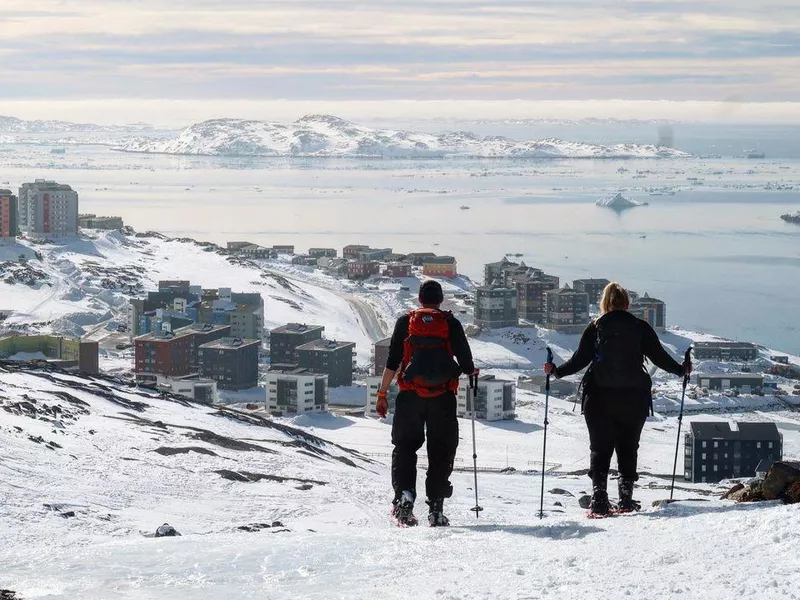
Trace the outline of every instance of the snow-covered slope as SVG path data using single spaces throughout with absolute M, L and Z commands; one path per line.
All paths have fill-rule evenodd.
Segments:
M 124 144 L 116 149 L 133 152 L 203 155 L 246 156 L 421 157 L 467 156 L 501 158 L 647 158 L 688 156 L 677 150 L 647 145 L 624 144 L 608 146 L 551 139 L 535 141 L 516 141 L 501 137 L 480 137 L 468 132 L 455 132 L 436 135 L 398 130 L 381 130 L 368 128 L 330 115 L 309 115 L 290 123 L 233 119 L 218 119 L 201 122 L 190 126 L 174 139 L 165 140 L 137 139 Z
M 30 258 L 26 263 L 0 262 L 0 309 L 15 311 L 2 326 L 19 329 L 80 335 L 91 334 L 105 323 L 126 323 L 128 300 L 156 289 L 159 280 L 172 279 L 189 280 L 206 288 L 229 287 L 236 291 L 261 293 L 265 303 L 265 327 L 269 329 L 290 322 L 320 323 L 326 326 L 325 334 L 328 338 L 355 341 L 361 362 L 368 362 L 372 340 L 361 324 L 363 319 L 352 305 L 342 296 L 310 284 L 293 281 L 254 262 L 219 253 L 216 246 L 187 240 L 169 239 L 155 233 L 143 238 L 114 231 L 68 240 L 58 244 L 31 244 L 25 241 L 0 240 L 0 257 L 8 261 L 23 253 Z
M 474 504 L 468 422 L 461 421 L 462 438 L 453 478 L 454 496 L 445 504 L 453 526 L 447 529 L 395 529 L 388 523 L 390 422 L 322 414 L 275 421 L 250 413 L 191 404 L 177 398 L 159 398 L 110 379 L 80 377 L 59 372 L 22 370 L 0 363 L 0 589 L 13 589 L 26 599 L 86 599 L 365 598 L 655 598 L 718 599 L 750 595 L 779 600 L 795 597 L 798 506 L 737 505 L 714 498 L 712 486 L 680 483 L 675 495 L 692 500 L 650 510 L 651 501 L 667 496 L 677 423 L 674 418 L 655 417 L 646 424 L 639 457 L 643 475 L 636 493 L 648 511 L 598 522 L 586 520 L 576 500 L 586 489 L 587 439 L 582 419 L 566 402 L 551 399 L 544 520 L 537 519 L 540 481 L 538 467 L 542 449 L 543 396 L 522 393 L 518 422 L 476 424 L 481 520 L 468 510 Z M 793 413 L 776 414 L 788 450 L 797 458 L 800 422 Z M 182 537 L 152 539 L 155 529 L 168 521 Z M 508 465 L 518 471 L 501 473 L 484 470 Z

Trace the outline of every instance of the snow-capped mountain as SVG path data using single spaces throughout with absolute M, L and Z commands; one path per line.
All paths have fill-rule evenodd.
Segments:
M 214 119 L 191 125 L 176 138 L 163 140 L 136 139 L 119 146 L 118 150 L 130 152 L 232 156 L 309 156 L 332 157 L 437 157 L 460 156 L 495 158 L 652 158 L 689 156 L 681 151 L 650 145 L 623 144 L 608 146 L 551 139 L 527 141 L 517 141 L 497 136 L 481 137 L 469 132 L 459 131 L 436 135 L 398 130 L 373 129 L 330 115 L 308 115 L 290 123 L 234 119 Z
M 146 131 L 152 129 L 148 124 L 116 125 L 100 125 L 88 123 L 77 123 L 55 120 L 25 120 L 14 117 L 0 115 L 0 133 L 7 134 L 56 134 L 79 133 L 133 133 Z

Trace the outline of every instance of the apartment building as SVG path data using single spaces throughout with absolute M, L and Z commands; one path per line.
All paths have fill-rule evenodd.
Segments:
M 328 376 L 329 387 L 352 386 L 355 357 L 355 343 L 322 339 L 318 339 L 296 347 L 297 366 L 314 372 L 324 374 Z
M 366 397 L 365 416 L 374 417 L 379 417 L 376 410 L 377 398 L 377 393 L 381 383 L 382 377 L 378 376 L 366 377 Z M 387 396 L 388 406 L 387 416 L 394 413 L 395 409 L 397 396 L 399 392 L 399 388 L 396 384 L 392 384 L 387 391 Z
M 748 342 L 722 341 L 710 341 L 706 342 L 695 342 L 693 353 L 696 359 L 704 360 L 705 359 L 727 361 L 744 361 L 755 360 L 758 356 L 758 349 L 756 345 Z
M 761 460 L 782 461 L 783 439 L 775 423 L 759 422 L 737 422 L 732 425 L 727 422 L 700 422 L 692 421 L 684 439 L 685 471 L 684 480 L 699 483 L 707 483 L 718 482 L 724 479 L 753 477 Z
M 455 258 L 451 256 L 434 256 L 423 259 L 423 275 L 427 277 L 440 277 L 453 279 L 457 277 L 457 262 Z
M 328 379 L 326 375 L 312 372 L 307 369 L 297 368 L 296 369 L 278 370 L 272 369 L 266 374 L 267 410 L 274 416 L 293 416 L 310 412 L 323 412 L 327 411 L 329 400 Z
M 148 333 L 134 338 L 135 364 L 134 369 L 137 381 L 156 384 L 156 375 L 162 375 L 174 377 L 189 375 L 192 371 L 194 336 L 193 332 L 187 328 L 175 332 L 167 331 Z
M 664 301 L 651 297 L 647 292 L 645 294 L 631 301 L 629 311 L 636 316 L 648 322 L 654 328 L 658 330 L 664 330 L 666 326 L 666 306 Z
M 391 336 L 378 341 L 373 344 L 373 374 L 376 376 L 382 376 L 389 354 L 391 340 Z
M 513 284 L 516 287 L 518 299 L 518 318 L 533 323 L 544 323 L 546 319 L 546 296 L 547 292 L 558 289 L 558 281 L 553 281 L 552 277 L 524 277 L 516 280 Z
M 260 341 L 229 337 L 217 339 L 199 346 L 199 372 L 202 377 L 216 381 L 220 389 L 239 390 L 252 388 L 258 386 L 258 360 Z
M 476 300 L 474 316 L 475 326 L 488 329 L 517 326 L 518 322 L 518 293 L 516 287 L 488 286 L 483 286 L 476 289 Z
M 78 223 L 80 228 L 104 230 L 116 230 L 124 228 L 124 223 L 122 218 L 117 216 L 98 216 L 95 214 L 79 214 Z
M 70 186 L 43 179 L 37 179 L 31 183 L 25 183 L 19 188 L 18 205 L 18 224 L 19 230 L 34 239 L 43 239 L 53 237 L 73 237 L 78 235 L 78 194 Z
M 324 331 L 324 326 L 290 323 L 270 331 L 270 361 L 272 365 L 281 364 L 297 364 L 296 348 L 305 344 L 322 338 Z
M 573 281 L 573 289 L 577 292 L 585 292 L 588 296 L 590 305 L 598 305 L 602 296 L 603 291 L 610 282 L 608 279 L 596 278 L 589 278 L 587 279 L 578 279 Z
M 515 382 L 496 379 L 494 375 L 480 375 L 478 382 L 478 391 L 475 403 L 475 418 L 490 421 L 514 419 L 516 406 L 516 386 Z M 469 380 L 462 377 L 459 381 L 457 397 L 457 411 L 459 417 L 472 418 L 472 391 L 469 387 Z
M 15 238 L 18 234 L 18 201 L 17 196 L 12 193 L 10 189 L 0 189 L 0 238 Z
M 546 292 L 546 323 L 548 328 L 566 332 L 579 332 L 589 323 L 589 304 L 588 295 L 584 292 L 576 292 L 566 284 L 563 288 Z

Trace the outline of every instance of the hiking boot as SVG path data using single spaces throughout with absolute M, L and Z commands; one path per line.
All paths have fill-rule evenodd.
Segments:
M 449 520 L 443 513 L 443 498 L 428 499 L 427 502 L 429 506 L 429 512 L 428 519 L 430 527 L 445 527 L 450 525 Z
M 589 516 L 603 517 L 609 515 L 611 511 L 611 507 L 606 490 L 595 486 L 589 507 Z
M 626 513 L 640 510 L 641 506 L 639 502 L 635 501 L 632 497 L 634 488 L 634 480 L 620 479 L 618 483 L 619 501 L 617 509 L 617 512 Z
M 395 499 L 392 504 L 391 515 L 395 520 L 399 526 L 407 527 L 416 526 L 418 521 L 413 512 L 415 497 L 413 492 L 407 490 L 402 492 L 401 496 Z

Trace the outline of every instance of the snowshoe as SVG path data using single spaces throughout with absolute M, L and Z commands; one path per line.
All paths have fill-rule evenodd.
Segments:
M 615 510 L 618 513 L 628 513 L 641 510 L 641 504 L 632 498 L 634 487 L 634 482 L 631 480 L 620 479 L 618 484 L 619 498 L 619 502 Z
M 589 508 L 589 511 L 587 517 L 591 519 L 601 519 L 612 515 L 612 508 L 609 502 L 607 493 L 604 490 L 596 489 L 593 494 Z
M 392 519 L 398 527 L 412 527 L 418 525 L 418 521 L 416 517 L 413 513 L 414 501 L 414 494 L 409 491 L 404 491 L 400 497 L 395 499 L 392 504 L 391 515 Z
M 428 500 L 429 510 L 428 519 L 430 527 L 445 527 L 450 525 L 449 519 L 443 514 L 443 499 L 439 498 L 439 499 Z

